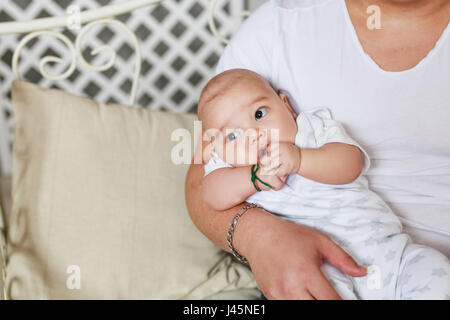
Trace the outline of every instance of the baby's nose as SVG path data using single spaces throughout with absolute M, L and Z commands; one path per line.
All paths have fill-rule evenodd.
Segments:
M 259 139 L 263 139 L 266 137 L 266 133 L 265 130 L 258 129 L 254 131 L 253 131 L 251 135 L 248 137 L 250 137 L 250 141 L 252 144 L 257 143 Z
M 257 143 L 259 134 L 256 130 L 252 129 L 251 130 L 251 131 L 249 135 L 248 135 L 250 143 L 253 144 Z
M 263 138 L 267 137 L 266 136 L 266 130 L 262 129 L 260 129 L 258 133 L 260 139 Z

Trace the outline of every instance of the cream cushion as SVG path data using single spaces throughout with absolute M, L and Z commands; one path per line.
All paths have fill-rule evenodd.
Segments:
M 194 114 L 178 114 L 112 104 L 108 105 L 53 89 L 44 89 L 30 83 L 15 80 L 12 87 L 12 97 L 14 109 L 14 128 L 12 194 L 13 201 L 8 231 L 8 257 L 6 286 L 9 297 L 16 299 L 207 299 L 228 291 L 237 293 L 243 288 L 247 299 L 249 290 L 255 292 L 256 284 L 249 269 L 234 261 L 197 230 L 189 217 L 185 204 L 184 183 L 188 165 L 175 165 L 171 160 L 171 150 L 178 142 L 171 141 L 171 134 L 175 129 L 186 128 L 193 134 L 193 123 L 196 118 Z

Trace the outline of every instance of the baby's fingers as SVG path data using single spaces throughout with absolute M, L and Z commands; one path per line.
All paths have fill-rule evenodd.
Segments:
M 272 165 L 272 157 L 267 154 L 265 155 L 259 159 L 260 166 L 263 167 L 271 167 Z
M 261 165 L 260 169 L 257 174 L 266 175 L 276 175 L 276 173 L 280 165 L 276 166 L 271 163 L 268 164 L 270 165 L 262 166 Z
M 271 151 L 269 151 L 265 153 L 265 155 L 260 158 L 259 161 L 262 166 L 278 166 L 279 164 L 279 152 L 278 150 L 276 151 L 269 152 Z

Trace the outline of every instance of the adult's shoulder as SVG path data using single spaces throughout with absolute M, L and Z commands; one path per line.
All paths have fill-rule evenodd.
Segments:
M 273 63 L 273 45 L 276 38 L 279 26 L 278 11 L 275 1 L 269 0 L 262 4 L 252 12 L 250 16 L 243 21 L 225 48 L 220 59 L 216 67 L 216 74 L 229 69 L 238 68 L 242 68 L 251 70 L 260 74 L 267 79 L 270 79 L 271 73 L 271 67 Z
M 283 47 L 285 39 L 280 36 L 285 28 L 283 26 L 293 20 L 285 15 L 296 10 L 306 9 L 308 16 L 315 16 L 308 14 L 312 11 L 307 8 L 317 7 L 328 2 L 332 3 L 339 0 L 268 0 L 255 9 L 251 14 L 240 26 L 224 50 L 216 68 L 216 74 L 229 69 L 238 68 L 248 69 L 258 73 L 270 81 L 273 81 L 273 76 L 276 72 L 277 57 L 275 51 L 277 47 Z M 298 16 L 293 14 L 292 19 L 298 19 Z

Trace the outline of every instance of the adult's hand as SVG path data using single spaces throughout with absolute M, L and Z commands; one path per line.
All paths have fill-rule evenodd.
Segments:
M 336 245 L 328 237 L 309 228 L 291 223 L 275 216 L 268 212 L 258 208 L 254 208 L 249 210 L 240 218 L 233 235 L 233 245 L 237 251 L 248 259 L 258 285 L 266 297 L 272 299 L 340 299 L 338 295 L 322 274 L 320 268 L 324 259 L 345 273 L 354 276 L 363 276 L 367 273 L 364 268 L 358 267 L 351 257 Z M 228 251 L 227 242 L 227 230 L 233 218 L 244 204 L 235 207 L 224 211 L 216 211 L 206 205 L 202 198 L 202 187 L 203 167 L 199 165 L 191 165 L 187 175 L 186 184 L 186 201 L 190 216 L 195 224 L 210 240 L 223 249 Z
M 327 236 L 312 229 L 283 220 L 266 212 L 262 215 L 261 209 L 252 209 L 245 214 L 249 215 L 253 213 L 258 215 L 258 219 L 252 219 L 252 226 L 246 225 L 245 243 L 236 243 L 238 249 L 248 260 L 251 268 L 259 287 L 265 296 L 269 299 L 341 299 L 337 293 L 321 272 L 320 267 L 325 259 L 346 274 L 356 277 L 366 275 L 366 269 L 357 265 L 351 257 Z

